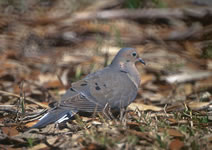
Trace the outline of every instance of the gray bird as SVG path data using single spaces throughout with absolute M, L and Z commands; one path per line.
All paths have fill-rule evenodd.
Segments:
M 122 48 L 117 54 L 113 60 L 111 64 L 103 69 L 96 72 L 88 75 L 83 79 L 76 82 L 72 83 L 71 88 L 64 94 L 56 107 L 51 109 L 48 113 L 41 118 L 39 122 L 31 128 L 40 128 L 44 127 L 49 124 L 54 123 L 59 123 L 70 118 L 74 115 L 79 111 L 88 112 L 98 112 L 103 111 L 106 106 L 108 106 L 112 109 L 121 110 L 119 109 L 125 108 L 135 99 L 137 94 L 138 88 L 140 84 L 140 75 L 135 65 L 138 62 L 145 63 L 138 55 L 134 48 Z

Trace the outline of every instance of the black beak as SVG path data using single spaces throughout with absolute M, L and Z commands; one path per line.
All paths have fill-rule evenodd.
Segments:
M 147 64 L 140 58 L 138 58 L 138 61 L 145 65 Z

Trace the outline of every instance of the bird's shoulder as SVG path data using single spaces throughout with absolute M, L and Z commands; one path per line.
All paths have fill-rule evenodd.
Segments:
M 83 79 L 76 82 L 72 83 L 72 88 L 78 91 L 80 91 L 84 89 L 91 89 L 95 88 L 98 91 L 102 90 L 106 90 L 107 93 L 107 89 L 114 88 L 118 86 L 122 86 L 121 82 L 122 83 L 128 82 L 130 81 L 129 77 L 126 72 L 121 72 L 118 70 L 114 70 L 108 67 L 107 67 L 102 70 L 96 72 L 88 75 Z M 102 89 L 99 89 L 100 88 Z

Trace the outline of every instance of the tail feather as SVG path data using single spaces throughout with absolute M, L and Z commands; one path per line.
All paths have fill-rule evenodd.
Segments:
M 55 108 L 57 109 L 54 109 L 50 111 L 40 119 L 40 121 L 30 128 L 42 128 L 48 125 L 49 124 L 57 122 L 60 123 L 63 121 L 68 119 L 73 116 L 76 112 L 77 111 L 72 111 L 69 109 Z M 62 121 L 57 121 L 60 120 Z

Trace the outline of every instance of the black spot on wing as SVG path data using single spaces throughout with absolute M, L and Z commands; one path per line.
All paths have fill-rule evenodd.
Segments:
M 96 89 L 97 90 L 101 90 L 101 89 L 97 84 Z
M 121 70 L 119 71 L 123 73 L 129 73 L 127 71 Z
M 95 84 L 95 89 L 97 90 L 101 90 L 101 89 L 97 82 Z
M 79 86 L 86 86 L 88 84 L 85 83 L 83 83 Z
M 69 89 L 72 91 L 74 91 L 74 89 L 72 88 Z

